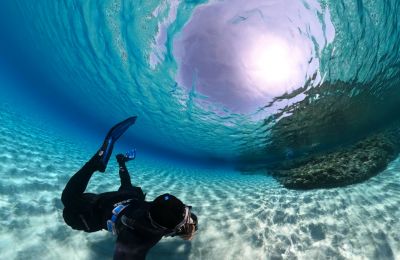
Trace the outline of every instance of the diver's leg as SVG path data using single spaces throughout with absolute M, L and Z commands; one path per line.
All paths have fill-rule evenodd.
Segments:
M 86 189 L 89 181 L 94 172 L 98 169 L 98 163 L 100 158 L 97 154 L 91 158 L 81 169 L 72 176 L 63 190 L 61 199 L 65 207 L 72 208 L 76 209 L 85 208 L 86 204 L 83 199 L 82 195 Z
M 106 136 L 102 145 L 96 154 L 74 175 L 71 178 L 67 184 L 62 194 L 62 200 L 63 204 L 67 207 L 80 208 L 84 208 L 86 200 L 82 195 L 85 190 L 92 175 L 96 171 L 104 172 L 106 168 L 113 149 L 114 144 L 118 139 L 129 127 L 135 123 L 137 117 L 133 116 L 117 124 L 110 129 Z

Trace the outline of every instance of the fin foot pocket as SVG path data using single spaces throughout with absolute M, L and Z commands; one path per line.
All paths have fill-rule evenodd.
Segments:
M 112 153 L 113 148 L 115 143 L 119 138 L 121 136 L 126 132 L 128 128 L 134 124 L 137 118 L 138 117 L 134 116 L 128 118 L 112 127 L 107 134 L 102 145 L 97 153 L 100 159 L 99 162 L 98 170 L 101 172 L 105 172 L 107 165 Z

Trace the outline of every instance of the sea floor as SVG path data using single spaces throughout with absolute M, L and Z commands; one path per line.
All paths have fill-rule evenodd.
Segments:
M 199 219 L 199 231 L 193 241 L 186 242 L 176 238 L 165 238 L 151 250 L 148 259 L 335 259 L 400 259 L 400 158 L 391 163 L 385 171 L 364 183 L 341 188 L 306 191 L 287 190 L 270 177 L 262 175 L 244 175 L 229 169 L 194 168 L 142 157 L 139 152 L 137 159 L 128 165 L 134 184 L 141 185 L 150 200 L 163 193 L 170 192 L 192 206 Z M 3 110 L 0 114 L 0 243 L 1 259 L 112 259 L 115 238 L 106 231 L 89 234 L 70 229 L 63 221 L 60 194 L 69 177 L 95 152 L 77 140 L 65 138 L 50 131 L 48 127 L 33 124 L 28 120 Z M 119 183 L 116 163 L 112 161 L 105 174 L 95 174 L 89 185 L 89 191 L 98 192 L 116 190 Z

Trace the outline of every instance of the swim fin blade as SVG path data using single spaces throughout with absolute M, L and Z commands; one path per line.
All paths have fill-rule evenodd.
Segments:
M 137 116 L 132 116 L 134 117 L 130 117 L 123 121 L 117 124 L 110 129 L 105 138 L 103 144 L 97 153 L 100 158 L 99 169 L 97 169 L 101 172 L 104 172 L 106 168 L 112 152 L 115 142 L 126 132 L 128 128 L 134 124 L 136 122 Z

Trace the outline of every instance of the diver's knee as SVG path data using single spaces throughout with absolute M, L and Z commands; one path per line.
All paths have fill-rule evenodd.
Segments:
M 61 198 L 62 204 L 63 202 L 64 207 L 70 206 L 71 202 L 70 196 L 68 196 L 68 193 L 64 191 L 62 193 Z

